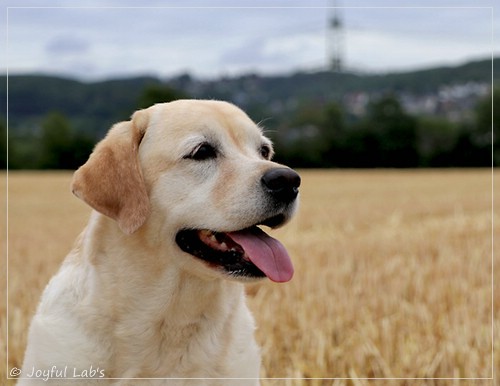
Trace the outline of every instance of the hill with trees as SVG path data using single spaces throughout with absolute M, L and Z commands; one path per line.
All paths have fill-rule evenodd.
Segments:
M 271 76 L 249 75 L 202 81 L 185 74 L 164 80 L 153 77 L 140 77 L 91 82 L 44 75 L 11 75 L 0 83 L 0 104 L 6 107 L 8 82 L 9 164 L 10 168 L 74 168 L 84 160 L 95 142 L 104 135 L 112 123 L 128 118 L 135 109 L 159 102 L 188 97 L 228 100 L 242 107 L 256 122 L 263 122 L 277 146 L 280 160 L 299 166 L 326 167 L 406 167 L 429 166 L 488 166 L 491 162 L 491 99 L 492 68 L 496 85 L 500 72 L 500 59 L 471 62 L 460 66 L 435 68 L 403 73 L 369 74 L 318 72 Z M 496 143 L 496 164 L 500 162 Z M 494 128 L 498 131 L 498 119 Z

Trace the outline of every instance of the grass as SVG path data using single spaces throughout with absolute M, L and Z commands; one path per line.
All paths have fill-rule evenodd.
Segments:
M 288 248 L 294 261 L 296 271 L 293 281 L 285 284 L 261 283 L 248 286 L 249 302 L 258 324 L 257 337 L 263 352 L 262 378 L 288 378 L 262 381 L 264 385 L 500 385 L 499 380 L 458 380 L 458 378 L 491 378 L 493 369 L 500 370 L 500 286 L 494 285 L 494 300 L 492 304 L 492 233 L 500 234 L 499 209 L 493 215 L 495 227 L 492 231 L 492 176 L 490 170 L 382 170 L 378 171 L 302 171 L 301 207 L 297 216 L 288 226 L 273 232 Z M 9 326 L 8 369 L 21 366 L 28 326 L 42 290 L 59 265 L 88 218 L 89 209 L 69 192 L 70 173 L 22 173 L 9 173 L 9 272 L 8 276 Z M 0 301 L 2 336 L 6 336 L 5 296 Z M 494 275 L 500 277 L 499 246 L 496 242 Z M 495 357 L 492 357 L 492 306 L 495 326 Z M 1 341 L 0 363 L 6 363 L 5 339 Z M 5 288 L 6 272 L 1 271 L 0 285 Z M 1 366 L 0 379 L 6 379 L 6 369 Z M 2 229 L 0 242 L 4 245 L 6 232 Z M 372 378 L 400 378 L 377 381 Z M 330 380 L 301 378 L 337 378 Z M 496 182 L 500 174 L 495 172 Z

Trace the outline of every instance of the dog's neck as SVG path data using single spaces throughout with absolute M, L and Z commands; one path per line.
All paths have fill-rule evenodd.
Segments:
M 177 320 L 185 320 L 188 325 L 206 313 L 216 312 L 220 314 L 221 310 L 215 309 L 219 303 L 230 303 L 241 296 L 244 291 L 243 284 L 226 280 L 201 277 L 182 270 L 182 265 L 174 261 L 173 256 L 178 256 L 179 250 L 169 250 L 177 247 L 173 243 L 158 237 L 152 242 L 153 237 L 147 237 L 148 228 L 142 229 L 131 235 L 123 234 L 114 221 L 98 213 L 94 212 L 82 237 L 88 240 L 79 244 L 87 246 L 80 253 L 85 261 L 89 263 L 93 269 L 100 271 L 100 276 L 114 284 L 114 292 L 112 299 L 122 299 L 125 307 L 131 311 L 144 307 L 142 299 L 146 298 L 156 300 L 147 302 L 147 306 L 154 304 L 155 310 L 147 310 L 146 314 L 155 315 L 159 318 L 167 317 L 175 312 Z M 142 254 L 131 254 L 131 251 L 143 250 Z M 141 248 L 133 248 L 132 244 L 140 244 Z M 93 237 L 97 232 L 100 237 Z

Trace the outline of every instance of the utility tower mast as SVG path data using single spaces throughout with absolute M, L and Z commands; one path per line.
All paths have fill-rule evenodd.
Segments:
M 343 22 L 341 18 L 337 1 L 331 0 L 331 8 L 329 8 L 328 19 L 327 44 L 327 50 L 328 66 L 331 71 L 336 72 L 342 72 L 344 65 L 343 51 L 344 47 L 343 26 Z

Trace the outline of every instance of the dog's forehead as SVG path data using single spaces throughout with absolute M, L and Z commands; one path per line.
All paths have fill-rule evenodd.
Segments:
M 237 107 L 227 102 L 213 101 L 183 100 L 156 106 L 154 117 L 152 124 L 159 131 L 168 133 L 170 140 L 174 139 L 180 142 L 191 142 L 196 138 L 204 137 L 208 140 L 213 139 L 219 141 L 229 140 L 239 146 L 246 146 L 250 144 L 261 143 L 263 139 L 262 129 L 250 119 L 247 114 Z

